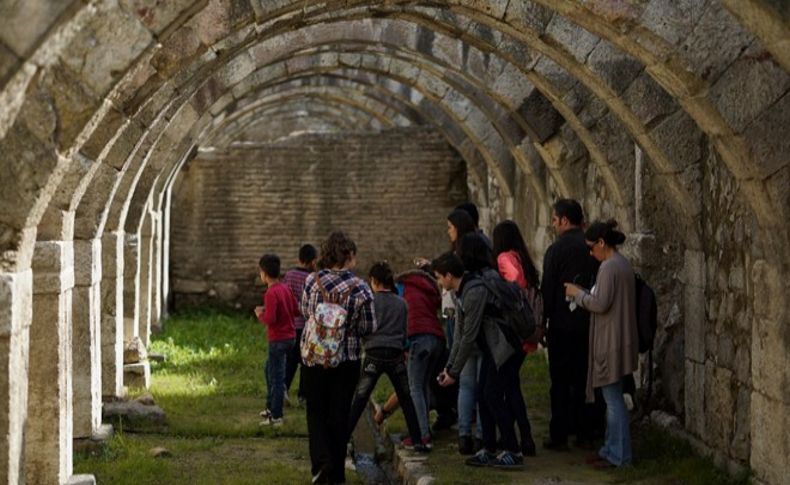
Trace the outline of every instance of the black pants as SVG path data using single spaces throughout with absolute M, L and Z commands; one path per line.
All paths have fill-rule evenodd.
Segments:
M 353 399 L 349 419 L 349 437 L 353 431 L 366 406 L 380 376 L 385 373 L 392 383 L 405 418 L 410 435 L 414 443 L 420 443 L 421 437 L 419 424 L 413 402 L 410 394 L 405 357 L 403 350 L 395 349 L 380 348 L 368 350 L 362 364 L 359 379 Z
M 508 359 L 498 370 L 488 349 L 483 349 L 480 377 L 478 401 L 480 410 L 483 444 L 488 451 L 493 452 L 497 449 L 497 428 L 500 435 L 503 448 L 514 453 L 520 452 L 516 439 L 514 428 L 514 416 L 505 400 L 505 390 L 511 383 L 506 384 L 506 379 L 512 379 L 513 374 L 518 375 L 518 371 L 512 369 L 520 367 L 519 355 L 515 355 Z
M 335 368 L 311 367 L 304 366 L 301 371 L 307 403 L 306 411 L 312 475 L 322 474 L 319 483 L 345 483 L 345 467 L 346 445 L 349 439 L 348 420 L 352 400 L 358 379 L 360 366 L 359 361 L 345 361 Z
M 531 427 L 528 417 L 526 405 L 521 387 L 520 376 L 520 370 L 527 355 L 518 349 L 513 357 L 514 363 L 511 365 L 502 366 L 500 370 L 503 380 L 505 401 L 512 414 L 521 439 L 522 449 L 525 443 L 532 440 Z
M 290 389 L 298 367 L 301 365 L 301 355 L 300 346 L 303 329 L 296 329 L 295 345 L 287 357 L 286 365 L 285 388 L 287 393 Z M 297 396 L 303 398 L 305 397 L 303 389 L 302 379 L 300 377 L 300 381 Z
M 586 404 L 586 390 L 588 359 L 588 326 L 584 325 L 569 329 L 550 327 L 547 335 L 551 388 L 550 392 L 551 404 L 550 437 L 555 443 L 566 443 L 570 434 L 575 434 L 580 441 L 592 440 L 604 426 L 605 407 L 598 403 L 594 404 Z

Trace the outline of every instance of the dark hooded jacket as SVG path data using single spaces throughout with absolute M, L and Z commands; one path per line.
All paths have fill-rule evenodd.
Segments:
M 444 334 L 438 314 L 441 307 L 441 293 L 435 280 L 426 272 L 419 270 L 414 270 L 397 275 L 396 282 L 403 285 L 403 297 L 406 301 L 408 306 L 408 320 L 407 333 L 409 337 L 420 334 L 432 334 L 444 339 Z

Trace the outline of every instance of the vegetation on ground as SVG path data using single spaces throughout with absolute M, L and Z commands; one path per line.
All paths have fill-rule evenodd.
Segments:
M 149 351 L 166 355 L 165 362 L 152 362 L 152 383 L 150 393 L 167 414 L 168 434 L 138 434 L 119 432 L 98 452 L 76 454 L 75 473 L 93 473 L 100 484 L 278 484 L 309 483 L 310 471 L 306 423 L 303 408 L 285 407 L 285 426 L 273 429 L 261 429 L 258 413 L 265 405 L 266 385 L 262 370 L 267 356 L 265 330 L 252 316 L 215 309 L 205 308 L 178 313 L 166 321 L 163 333 L 154 336 Z M 490 484 L 568 481 L 586 483 L 638 483 L 737 484 L 749 482 L 747 476 L 731 477 L 694 453 L 689 444 L 652 425 L 635 426 L 633 433 L 635 462 L 633 466 L 606 472 L 596 471 L 584 464 L 585 450 L 559 453 L 542 450 L 539 444 L 547 434 L 550 384 L 545 354 L 539 352 L 529 356 L 521 372 L 522 384 L 535 440 L 538 444 L 538 457 L 527 459 L 524 471 L 512 472 L 463 466 L 464 457 L 458 454 L 455 430 L 446 430 L 435 437 L 434 449 L 425 462 L 440 484 L 486 483 Z M 382 376 L 373 395 L 375 401 L 382 403 L 393 390 L 387 378 Z M 392 435 L 406 431 L 402 413 L 397 412 L 384 425 Z M 149 450 L 162 446 L 172 454 L 168 457 L 154 458 Z M 362 483 L 361 477 L 351 471 L 347 476 L 350 483 Z M 133 388 L 129 397 L 135 397 L 145 391 Z M 294 402 L 295 382 L 291 394 Z

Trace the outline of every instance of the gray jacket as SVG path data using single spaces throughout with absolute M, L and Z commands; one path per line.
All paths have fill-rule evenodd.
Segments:
M 465 274 L 463 281 L 459 298 L 460 306 L 457 310 L 457 318 L 456 333 L 447 366 L 449 375 L 457 380 L 467 360 L 477 347 L 477 339 L 482 330 L 487 345 L 498 368 L 513 355 L 515 351 L 511 344 L 507 341 L 497 322 L 501 318 L 489 313 L 494 301 L 494 296 L 484 285 L 480 278 L 501 278 L 495 270 L 489 269 L 480 274 Z
M 377 326 L 374 332 L 362 338 L 364 349 L 368 350 L 374 348 L 391 348 L 403 350 L 406 339 L 407 321 L 407 304 L 405 300 L 396 294 L 386 291 L 374 293 L 374 304 Z

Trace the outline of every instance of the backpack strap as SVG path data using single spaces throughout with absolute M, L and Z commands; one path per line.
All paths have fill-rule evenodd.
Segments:
M 346 290 L 340 293 L 331 294 L 327 292 L 321 281 L 319 273 L 315 272 L 315 277 L 316 283 L 322 295 L 323 301 L 329 303 L 342 304 L 347 301 L 353 291 L 358 285 L 357 283 L 351 286 Z

